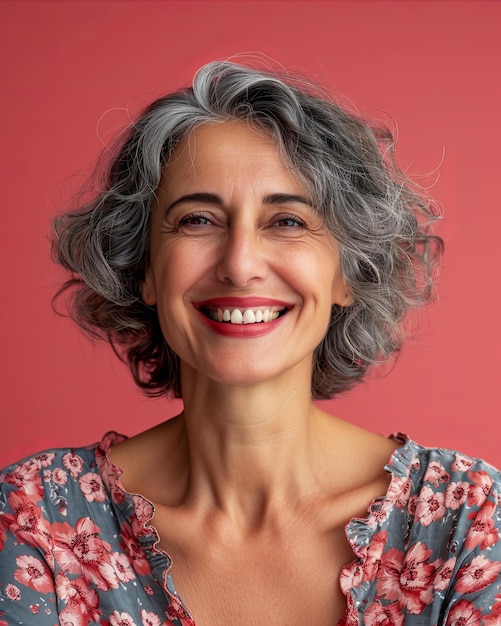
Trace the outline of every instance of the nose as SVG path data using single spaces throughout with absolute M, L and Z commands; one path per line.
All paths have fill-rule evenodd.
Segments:
M 221 248 L 219 261 L 216 270 L 216 275 L 219 281 L 232 284 L 237 287 L 245 287 L 254 281 L 264 279 L 268 271 L 268 265 L 263 247 L 263 243 L 259 234 L 253 226 L 237 225 L 229 228 Z

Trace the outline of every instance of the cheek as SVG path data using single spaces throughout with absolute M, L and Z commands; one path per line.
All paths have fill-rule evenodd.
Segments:
M 334 255 L 327 252 L 319 253 L 313 250 L 310 254 L 291 254 L 284 257 L 281 262 L 282 272 L 286 274 L 288 282 L 300 291 L 315 297 L 318 300 L 330 300 L 334 289 L 344 284 L 338 260 Z
M 190 289 L 194 285 L 206 275 L 210 268 L 210 256 L 204 252 L 203 247 L 194 245 L 188 245 L 184 242 L 175 242 L 164 246 L 153 258 L 154 278 L 157 300 L 163 302 L 164 306 L 175 306 Z

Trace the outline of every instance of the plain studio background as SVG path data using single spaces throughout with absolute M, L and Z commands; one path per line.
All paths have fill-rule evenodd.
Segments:
M 2 356 L 0 466 L 45 447 L 90 444 L 111 428 L 131 436 L 179 411 L 179 403 L 144 398 L 135 388 L 128 372 L 106 345 L 93 345 L 66 319 L 58 317 L 51 311 L 51 299 L 63 276 L 49 261 L 48 233 L 51 216 L 66 203 L 91 169 L 104 143 L 140 108 L 160 94 L 188 84 L 196 68 L 210 60 L 228 58 L 240 52 L 259 52 L 319 81 L 372 117 L 398 120 L 400 161 L 410 173 L 438 172 L 419 180 L 428 185 L 435 180 L 432 193 L 444 208 L 445 218 L 439 229 L 446 243 L 438 302 L 422 314 L 420 334 L 405 347 L 394 370 L 386 378 L 372 379 L 326 406 L 330 412 L 379 433 L 402 430 L 423 444 L 458 448 L 501 466 L 500 438 L 500 249 L 501 215 L 499 198 L 501 121 L 500 108 L 501 2 L 257 1 L 140 1 L 93 2 L 3 1 L 0 5 L 2 164 L 1 257 L 3 304 L 1 311 Z

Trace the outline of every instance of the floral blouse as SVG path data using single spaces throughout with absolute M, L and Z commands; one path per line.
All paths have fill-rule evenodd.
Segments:
M 0 491 L 0 626 L 23 624 L 35 626 L 86 626 L 93 623 L 108 626 L 196 626 L 176 592 L 169 574 L 171 562 L 166 553 L 154 547 L 159 537 L 150 522 L 154 506 L 140 495 L 127 493 L 120 484 L 120 470 L 108 461 L 107 450 L 124 437 L 109 432 L 99 444 L 79 449 L 50 450 L 3 470 Z M 501 473 L 487 464 L 452 451 L 424 448 L 409 440 L 393 454 L 386 468 L 392 475 L 387 494 L 371 503 L 367 518 L 351 520 L 345 530 L 356 559 L 342 569 L 340 585 L 347 598 L 347 611 L 338 626 L 372 625 L 383 626 L 501 626 Z

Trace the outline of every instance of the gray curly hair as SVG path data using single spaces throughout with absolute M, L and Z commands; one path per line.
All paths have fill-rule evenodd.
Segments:
M 62 214 L 54 220 L 53 258 L 73 275 L 56 295 L 67 294 L 66 306 L 71 317 L 90 335 L 108 340 L 119 357 L 128 363 L 136 383 L 149 395 L 180 394 L 179 359 L 164 340 L 155 310 L 141 301 L 141 287 L 149 260 L 150 211 L 163 170 L 177 144 L 200 124 L 242 119 L 267 132 L 274 139 L 287 165 L 309 190 L 314 204 L 339 245 L 341 266 L 354 301 L 347 307 L 333 306 L 328 331 L 313 355 L 312 396 L 322 400 L 346 390 L 363 377 L 371 365 L 385 362 L 399 349 L 403 338 L 403 323 L 409 309 L 426 303 L 433 296 L 433 268 L 441 248 L 441 240 L 428 233 L 428 226 L 437 216 L 430 201 L 410 182 L 394 162 L 394 140 L 388 128 L 372 124 L 340 107 L 318 88 L 304 80 L 285 77 L 228 62 L 213 62 L 202 67 L 195 75 L 192 86 L 153 101 L 119 139 L 101 174 L 94 196 L 77 209 Z

